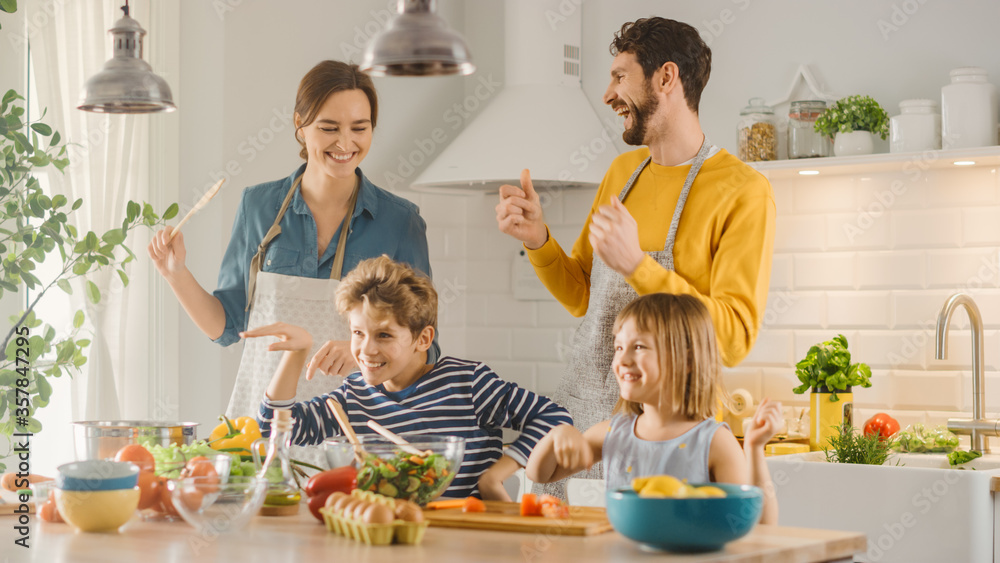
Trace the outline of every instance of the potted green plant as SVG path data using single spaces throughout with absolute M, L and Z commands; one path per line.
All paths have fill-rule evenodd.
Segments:
M 851 355 L 846 337 L 840 334 L 831 340 L 822 342 L 811 347 L 804 358 L 796 364 L 796 374 L 801 384 L 793 389 L 793 393 L 800 394 L 811 390 L 810 407 L 810 445 L 813 450 L 826 449 L 829 436 L 833 435 L 842 424 L 853 424 L 853 387 L 871 387 L 871 371 L 869 365 L 862 363 L 851 363 Z
M 160 217 L 149 204 L 128 201 L 126 215 L 120 226 L 99 234 L 92 232 L 80 233 L 71 221 L 72 214 L 84 204 L 82 198 L 71 202 L 63 195 L 50 196 L 44 193 L 33 171 L 50 166 L 61 172 L 68 166 L 67 149 L 59 133 L 43 122 L 26 123 L 22 96 L 10 89 L 0 100 L 0 201 L 0 296 L 7 292 L 17 292 L 22 286 L 30 291 L 26 307 L 13 317 L 0 347 L 5 352 L 0 363 L 0 438 L 0 469 L 0 473 L 7 468 L 2 460 L 11 453 L 11 438 L 15 432 L 37 433 L 42 428 L 34 413 L 48 404 L 52 391 L 49 379 L 77 373 L 87 360 L 84 351 L 90 342 L 82 333 L 85 317 L 84 310 L 76 310 L 71 331 L 60 335 L 52 325 L 36 315 L 35 307 L 55 287 L 71 295 L 73 289 L 70 280 L 104 268 L 116 268 L 123 284 L 128 284 L 128 276 L 123 266 L 136 257 L 124 243 L 130 232 L 138 226 L 156 227 L 177 214 L 178 204 L 170 205 Z M 45 260 L 58 262 L 58 272 L 53 279 L 41 279 L 34 271 Z M 89 279 L 83 285 L 88 300 L 96 305 L 101 299 L 99 288 Z
M 871 154 L 874 149 L 872 135 L 877 134 L 885 141 L 889 132 L 889 114 L 870 96 L 856 95 L 840 99 L 816 119 L 814 130 L 835 139 L 834 152 L 835 156 L 843 156 L 861 154 Z

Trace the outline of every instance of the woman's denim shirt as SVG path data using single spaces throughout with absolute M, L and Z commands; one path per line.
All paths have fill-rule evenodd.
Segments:
M 414 203 L 374 186 L 359 169 L 360 189 L 346 245 L 343 274 L 349 273 L 360 261 L 385 254 L 431 276 L 426 235 L 426 225 Z M 226 317 L 225 331 L 215 342 L 227 346 L 240 340 L 239 333 L 247 328 L 246 288 L 251 260 L 264 237 L 276 218 L 282 202 L 293 182 L 305 169 L 305 164 L 287 178 L 250 187 L 244 190 L 233 226 L 230 241 L 221 265 L 217 288 L 213 293 L 222 303 Z M 329 279 L 341 227 L 337 230 L 322 256 L 318 258 L 317 228 L 311 212 L 298 189 L 280 223 L 281 232 L 267 248 L 261 270 L 285 275 Z M 437 361 L 439 350 L 435 334 L 435 344 L 429 352 L 428 362 Z

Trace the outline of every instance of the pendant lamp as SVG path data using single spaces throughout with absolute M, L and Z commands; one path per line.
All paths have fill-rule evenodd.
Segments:
M 372 76 L 418 76 L 469 75 L 475 70 L 467 45 L 461 36 L 449 28 L 445 20 L 435 13 L 436 0 L 398 0 L 398 13 L 387 25 L 385 30 L 370 40 L 365 50 L 360 68 Z
M 142 59 L 142 39 L 146 32 L 129 14 L 128 0 L 122 8 L 124 15 L 109 31 L 112 36 L 114 55 L 104 66 L 102 70 L 86 82 L 78 109 L 99 113 L 136 114 L 174 111 L 176 107 L 172 99 L 171 91 L 165 80 L 155 74 L 149 64 Z

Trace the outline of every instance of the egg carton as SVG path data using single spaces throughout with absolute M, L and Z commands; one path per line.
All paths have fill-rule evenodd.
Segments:
M 429 522 L 425 521 L 417 523 L 397 519 L 389 524 L 368 524 L 338 515 L 333 513 L 332 509 L 324 507 L 320 509 L 325 525 L 330 532 L 372 545 L 387 545 L 392 543 L 403 544 L 420 544 Z M 391 498 L 376 493 L 357 490 L 352 491 L 351 495 L 370 502 L 377 502 L 391 509 L 395 508 L 395 501 Z

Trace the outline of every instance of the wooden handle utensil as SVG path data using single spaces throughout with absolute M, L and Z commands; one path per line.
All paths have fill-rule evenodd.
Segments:
M 225 181 L 225 178 L 222 178 L 207 191 L 193 207 L 174 228 L 166 242 L 169 244 L 180 230 L 183 225 L 198 211 L 208 203 L 218 192 Z
M 361 454 L 364 451 L 356 434 L 351 426 L 347 415 L 340 404 L 332 398 L 328 398 L 326 402 L 328 406 L 337 420 L 343 432 L 354 447 L 354 452 L 355 458 L 359 465 L 363 464 L 364 460 Z
M 394 433 L 372 420 L 368 420 L 367 426 L 397 445 L 406 452 L 421 457 L 425 457 L 434 453 L 430 450 L 426 450 L 422 451 L 409 444 L 405 439 Z

